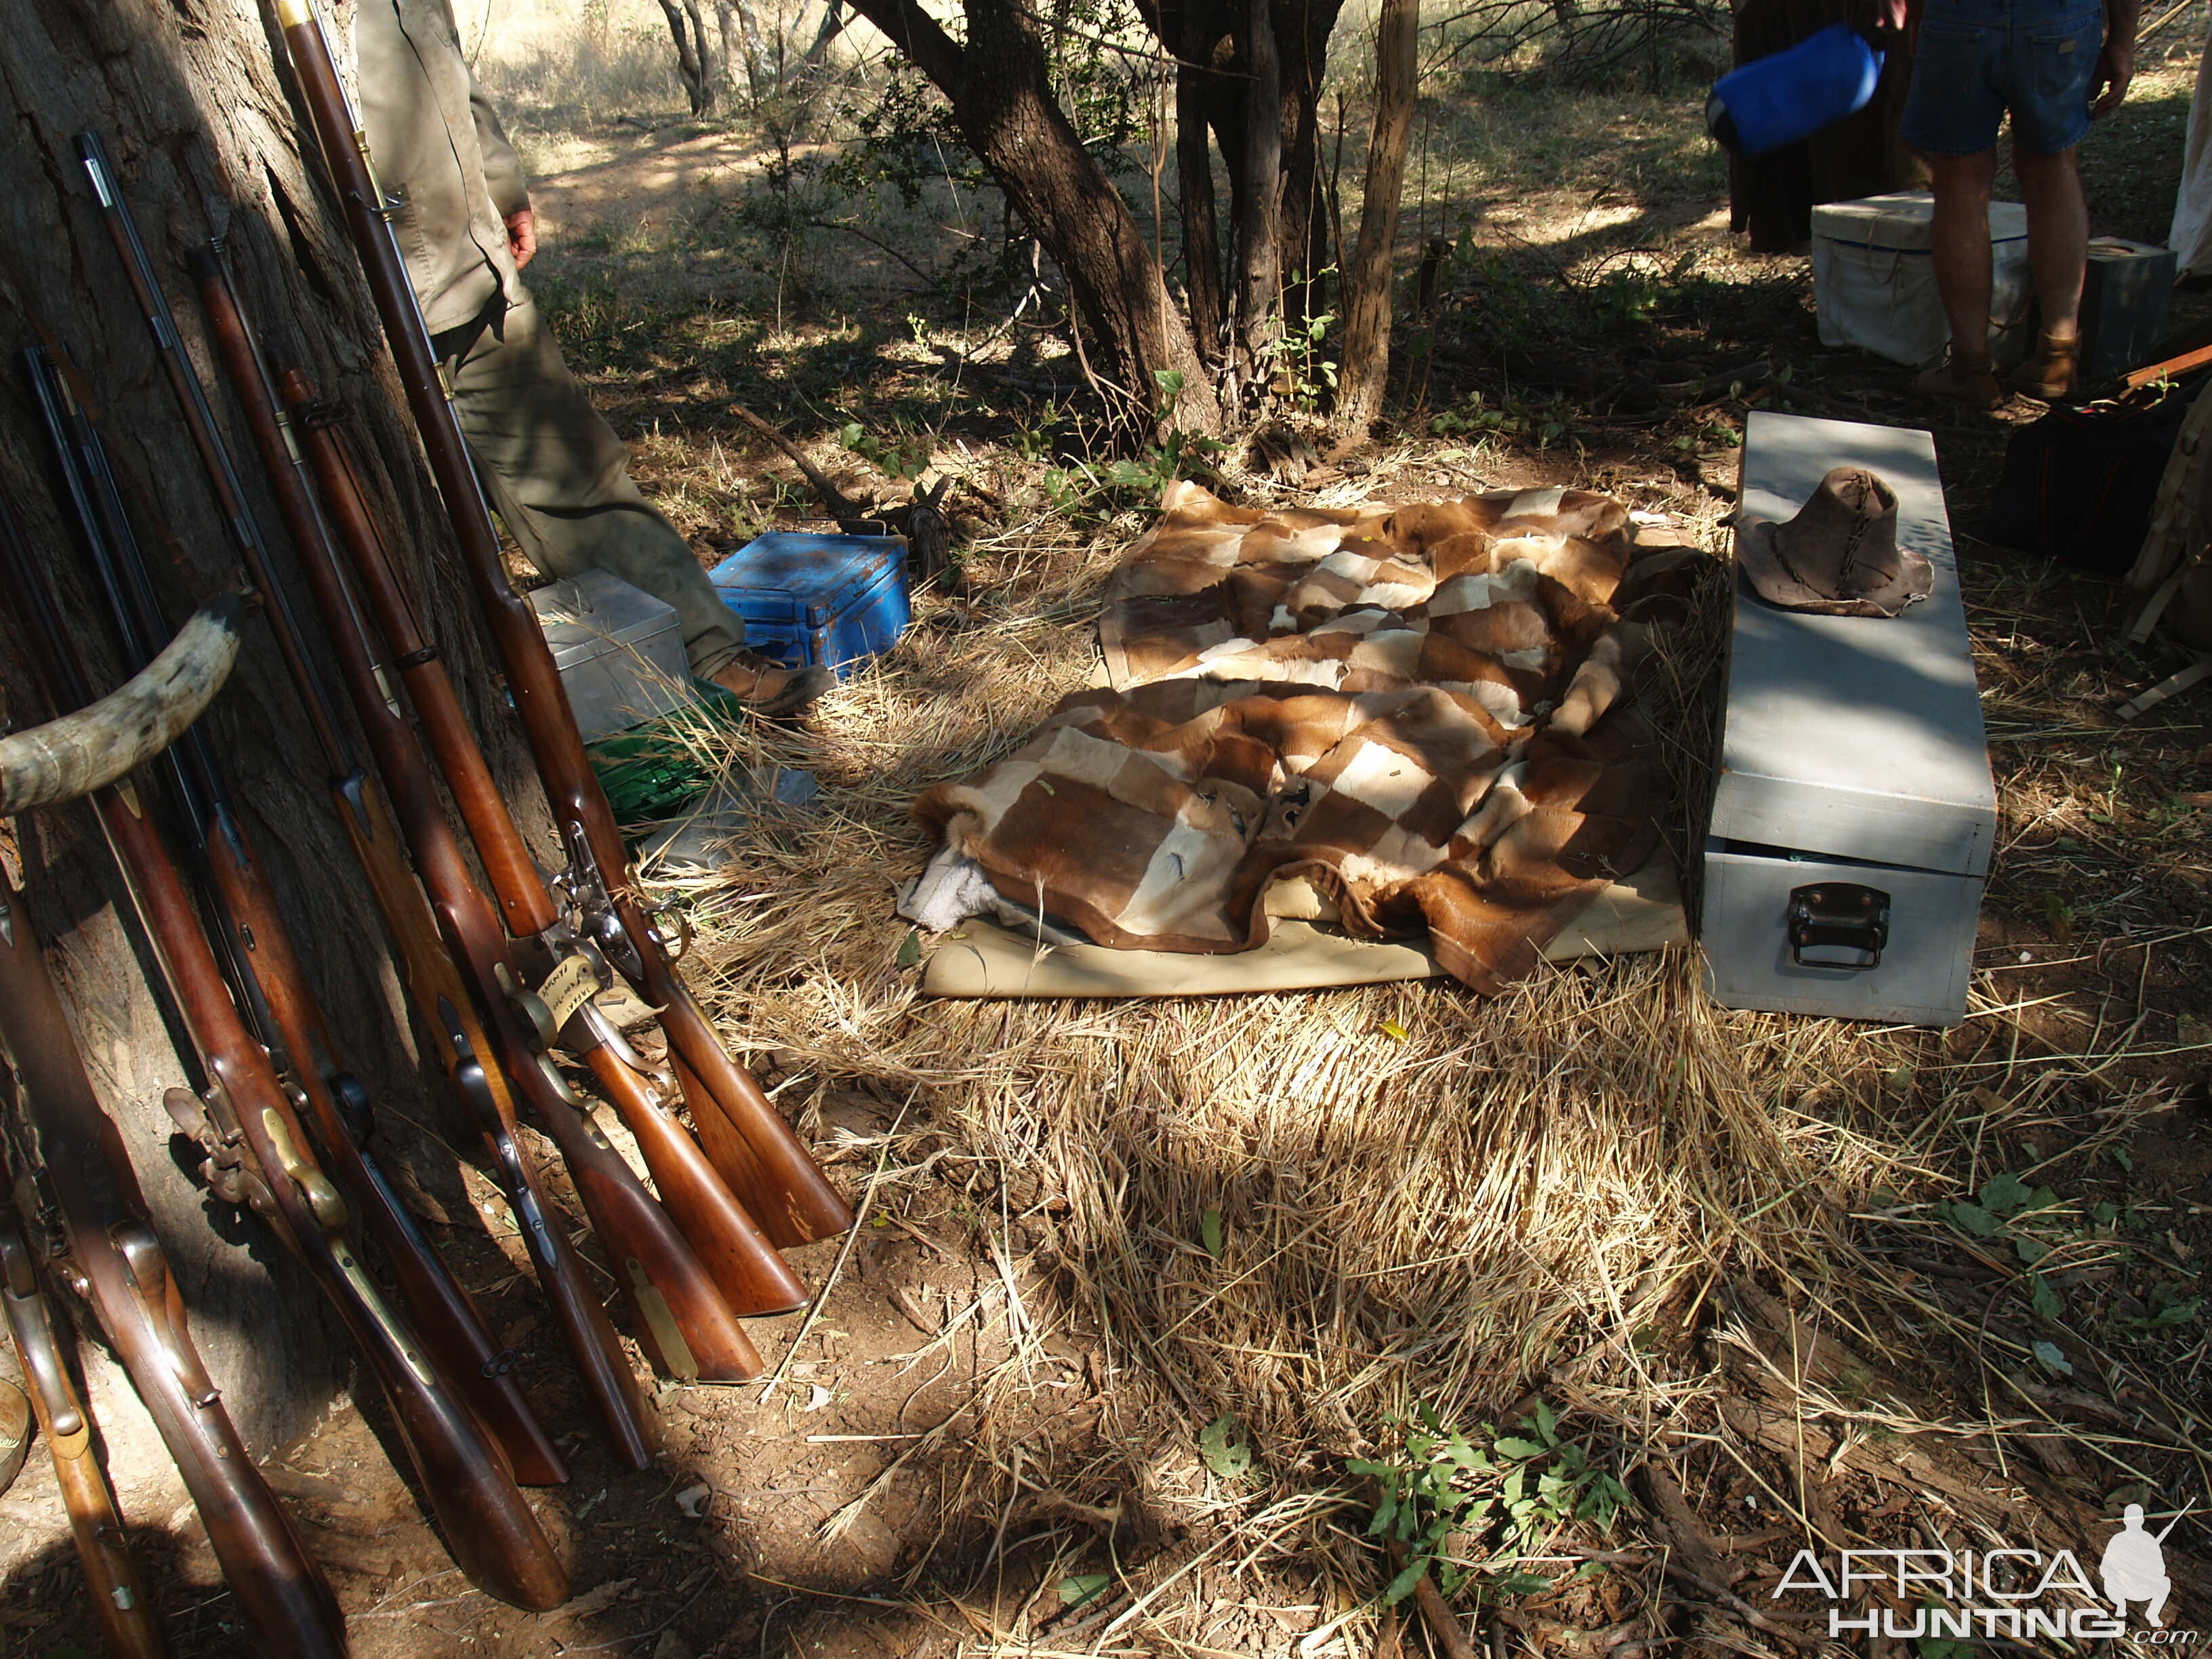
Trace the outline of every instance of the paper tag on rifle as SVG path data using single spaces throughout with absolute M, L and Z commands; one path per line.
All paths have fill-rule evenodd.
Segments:
M 590 960 L 580 951 L 562 960 L 543 982 L 538 993 L 550 1012 L 555 1030 L 561 1030 L 586 1005 L 599 988 L 597 977 Z

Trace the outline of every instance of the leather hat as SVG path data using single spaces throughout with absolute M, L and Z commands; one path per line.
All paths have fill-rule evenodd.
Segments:
M 1933 589 L 1933 569 L 1925 556 L 1899 547 L 1896 538 L 1898 504 L 1894 491 L 1878 475 L 1863 467 L 1839 466 L 1831 471 L 1803 506 L 1787 523 L 1747 518 L 1738 526 L 1738 560 L 1760 597 L 1784 609 L 1835 615 L 1893 617 Z

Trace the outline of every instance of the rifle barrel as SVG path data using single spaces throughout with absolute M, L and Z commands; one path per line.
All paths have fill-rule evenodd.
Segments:
M 371 1194 L 349 1139 L 325 1149 L 339 1183 L 326 1175 L 275 1066 L 285 1053 L 301 1056 L 288 1068 L 310 1106 L 325 1085 L 307 1056 L 319 1021 L 256 858 L 227 811 L 211 751 L 197 730 L 172 772 L 185 820 L 194 826 L 227 963 L 219 960 L 163 840 L 131 797 L 112 785 L 90 798 L 209 1084 L 203 1098 L 219 1147 L 239 1150 L 244 1195 L 308 1270 L 349 1328 L 380 1382 L 456 1560 L 479 1586 L 520 1607 L 545 1609 L 567 1599 L 567 1576 L 518 1487 L 503 1455 L 459 1393 L 441 1377 L 355 1255 L 349 1234 L 356 1209 Z M 113 597 L 145 580 L 117 501 L 115 519 L 82 518 L 82 534 Z M 39 676 L 58 706 L 87 701 L 89 690 L 56 623 L 29 630 Z M 49 428 L 65 477 L 87 456 L 105 472 L 97 434 L 79 406 L 70 432 Z M 10 572 L 18 605 L 52 620 L 58 614 L 43 571 Z M 113 621 L 126 657 L 146 655 L 145 620 L 131 605 L 113 603 Z M 40 353 L 42 410 L 53 417 L 60 386 Z M 248 1030 L 241 1010 L 252 1012 L 261 1032 Z M 83 500 L 81 478 L 70 493 Z
M 16 1079 L 38 1159 L 39 1198 L 50 1207 L 76 1278 L 187 1486 L 243 1620 L 269 1651 L 311 1659 L 344 1659 L 343 1618 L 322 1571 L 307 1554 L 224 1411 L 190 1338 L 186 1316 L 118 1133 L 92 1090 L 63 1006 L 16 890 L 0 872 L 0 1041 Z M 0 502 L 0 554 L 11 567 L 27 563 L 11 511 Z
M 364 270 L 434 477 L 454 529 L 469 582 L 507 670 L 510 691 L 556 818 L 580 880 L 603 892 L 607 904 L 598 941 L 661 1017 L 694 1116 L 725 1177 L 776 1245 L 794 1245 L 847 1230 L 852 1212 L 749 1073 L 734 1062 L 674 969 L 648 916 L 627 891 L 628 857 L 614 815 L 584 753 L 575 720 L 536 616 L 507 582 L 483 486 L 453 410 L 371 167 L 365 137 L 345 95 L 313 0 L 279 0 L 278 21 Z M 728 1132 L 719 1135 L 706 1126 L 719 1116 Z

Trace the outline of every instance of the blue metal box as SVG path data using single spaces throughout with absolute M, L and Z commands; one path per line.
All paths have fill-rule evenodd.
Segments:
M 752 541 L 714 567 L 710 576 L 726 602 L 744 621 L 747 646 L 790 666 L 827 665 L 845 678 L 857 665 L 890 648 L 912 617 L 905 572 L 906 540 L 902 538 L 772 532 Z

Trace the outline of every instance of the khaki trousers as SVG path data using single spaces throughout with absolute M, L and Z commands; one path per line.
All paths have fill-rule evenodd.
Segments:
M 629 476 L 628 451 L 567 368 L 552 334 L 526 289 L 515 304 L 496 299 L 474 323 L 436 335 L 433 346 L 449 373 L 459 423 L 487 479 L 494 506 L 532 563 L 549 578 L 563 578 L 592 568 L 603 569 L 674 607 L 693 673 L 708 678 L 733 660 L 743 644 L 743 622 L 726 605 L 680 533 L 643 496 Z

